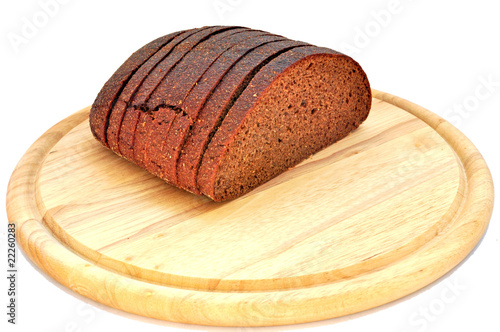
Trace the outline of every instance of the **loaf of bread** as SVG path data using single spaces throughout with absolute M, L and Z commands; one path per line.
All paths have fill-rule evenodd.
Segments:
M 155 40 L 132 54 L 104 85 L 93 104 L 90 113 L 90 127 L 95 138 L 111 150 L 171 184 L 199 195 L 205 195 L 218 202 L 239 197 L 349 134 L 367 118 L 371 105 L 371 92 L 367 76 L 357 62 L 347 56 L 327 48 L 318 47 L 262 31 L 233 26 L 212 26 L 173 33 Z

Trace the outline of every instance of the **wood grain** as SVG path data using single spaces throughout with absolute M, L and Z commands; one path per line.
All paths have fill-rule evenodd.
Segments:
M 473 144 L 455 128 L 436 115 L 403 99 L 374 90 L 373 108 L 368 120 L 355 132 L 245 196 L 229 202 L 217 203 L 173 187 L 112 153 L 93 139 L 87 121 L 89 107 L 58 123 L 36 141 L 19 163 L 9 183 L 7 202 L 9 222 L 16 224 L 17 241 L 31 260 L 59 283 L 91 299 L 115 308 L 145 316 L 180 322 L 211 325 L 253 326 L 287 324 L 326 319 L 361 311 L 398 299 L 431 283 L 457 265 L 476 245 L 485 231 L 491 216 L 493 201 L 493 184 L 487 165 Z

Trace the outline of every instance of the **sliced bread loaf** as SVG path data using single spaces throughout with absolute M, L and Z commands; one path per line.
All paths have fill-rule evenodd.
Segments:
M 166 36 L 153 52 L 142 51 L 142 57 L 132 56 L 133 64 L 123 65 L 103 88 L 91 109 L 90 124 L 95 137 L 106 147 L 109 141 L 113 151 L 169 182 L 194 193 L 205 195 L 219 201 L 240 197 L 350 133 L 367 118 L 371 105 L 371 91 L 367 77 L 357 62 L 347 56 L 332 50 L 241 27 L 207 27 Z

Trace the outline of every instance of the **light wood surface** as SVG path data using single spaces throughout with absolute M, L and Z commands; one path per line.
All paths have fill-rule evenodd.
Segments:
M 347 137 L 245 196 L 229 202 L 217 203 L 172 187 L 102 147 L 91 135 L 87 120 L 89 108 L 84 109 L 57 124 L 36 141 L 19 163 L 10 180 L 7 201 L 9 222 L 16 224 L 17 241 L 30 259 L 59 283 L 91 299 L 115 308 L 145 316 L 180 322 L 210 325 L 253 326 L 297 323 L 331 318 L 365 310 L 400 298 L 433 282 L 461 262 L 482 238 L 491 216 L 493 201 L 493 183 L 486 164 L 473 144 L 455 128 L 436 115 L 412 103 L 385 93 L 374 91 L 373 107 L 367 122 Z

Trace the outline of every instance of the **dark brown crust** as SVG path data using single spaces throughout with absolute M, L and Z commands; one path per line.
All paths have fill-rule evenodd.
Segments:
M 238 40 L 244 37 L 246 33 L 257 33 L 247 28 L 238 28 L 236 29 L 228 30 L 220 33 L 212 37 L 197 45 L 180 61 L 162 81 L 160 85 L 155 90 L 147 102 L 149 108 L 153 108 L 159 105 L 171 105 L 182 108 L 182 103 L 185 97 L 201 76 L 215 59 L 233 43 Z
M 118 148 L 121 154 L 128 159 L 135 162 L 134 157 L 134 148 L 136 133 L 136 128 L 132 124 L 141 125 L 144 121 L 144 117 L 139 114 L 141 108 L 149 98 L 161 81 L 182 58 L 188 52 L 199 43 L 208 38 L 213 34 L 222 31 L 234 28 L 235 27 L 227 27 L 217 26 L 213 27 L 202 28 L 191 34 L 185 38 L 180 38 L 178 43 L 172 43 L 173 51 L 153 68 L 134 92 L 132 96 L 132 100 L 123 104 L 119 103 L 120 110 L 124 106 L 127 108 L 122 116 L 123 119 L 118 127 Z M 137 161 L 138 166 L 144 167 L 143 162 Z M 127 132 L 121 133 L 122 126 Z M 141 131 L 140 137 L 147 134 Z M 125 114 L 130 110 L 130 115 Z
M 97 96 L 91 108 L 89 118 L 91 131 L 96 138 L 107 147 L 106 136 L 106 127 L 110 112 L 116 100 L 124 86 L 139 67 L 167 43 L 177 35 L 184 31 L 179 31 L 156 39 L 141 48 L 132 54 L 118 69 L 104 85 Z
M 167 157 L 163 159 L 162 170 L 163 178 L 167 181 L 173 184 L 177 184 L 176 169 L 177 161 L 184 141 L 187 134 L 195 119 L 196 114 L 190 109 L 183 107 L 183 101 L 199 80 L 208 69 L 224 52 L 238 43 L 258 34 L 263 34 L 264 32 L 246 29 L 237 29 L 226 31 L 211 38 L 191 50 L 182 61 L 164 80 L 161 86 L 159 86 L 152 97 L 153 101 L 147 101 L 150 108 L 157 104 L 166 105 L 172 105 L 182 110 L 178 113 L 174 122 L 165 140 L 168 147 L 167 152 Z M 157 145 L 161 142 L 150 141 L 151 144 Z M 146 168 L 151 167 L 147 163 Z M 154 149 L 151 150 L 153 154 Z
M 145 106 L 156 89 L 170 72 L 189 51 L 198 44 L 211 37 L 215 33 L 220 33 L 226 30 L 240 28 L 233 26 L 219 26 L 215 27 L 211 27 L 195 34 L 186 39 L 166 58 L 160 63 L 156 67 L 146 78 L 142 83 L 134 96 L 130 106 Z M 152 107 L 147 107 L 151 109 L 160 105 L 157 104 Z
M 215 194 L 215 184 L 221 160 L 223 160 L 225 153 L 229 150 L 232 141 L 245 119 L 251 112 L 253 107 L 271 84 L 275 80 L 288 68 L 299 61 L 312 55 L 321 54 L 336 54 L 339 56 L 345 56 L 332 50 L 313 46 L 293 49 L 279 56 L 264 67 L 253 79 L 248 88 L 244 91 L 228 113 L 209 144 L 205 152 L 198 172 L 197 181 L 198 186 L 201 193 L 208 196 L 217 201 L 226 199 L 226 197 L 221 197 Z
M 232 102 L 239 97 L 238 95 L 244 87 L 263 64 L 271 59 L 278 54 L 292 48 L 304 46 L 309 44 L 301 42 L 287 40 L 269 43 L 256 48 L 250 52 L 239 61 L 234 66 L 224 77 L 205 104 L 191 130 L 183 147 L 181 159 L 178 163 L 183 169 L 178 172 L 179 176 L 178 182 L 181 187 L 194 193 L 200 194 L 196 182 L 198 169 L 205 150 L 214 132 L 223 119 Z
M 127 106 L 140 85 L 149 74 L 164 58 L 168 56 L 177 45 L 190 36 L 206 28 L 201 28 L 199 29 L 192 29 L 179 34 L 173 38 L 144 63 L 130 78 L 118 98 L 109 116 L 109 124 L 106 133 L 107 141 L 109 148 L 120 155 L 119 142 L 119 133 Z
M 261 34 L 243 41 L 226 52 L 211 65 L 191 91 L 183 102 L 183 108 L 191 117 L 196 118 L 200 110 L 203 106 L 208 98 L 227 72 L 231 69 L 233 65 L 249 52 L 255 48 L 268 43 L 276 41 L 285 40 L 286 38 L 281 36 L 273 35 L 266 33 Z

